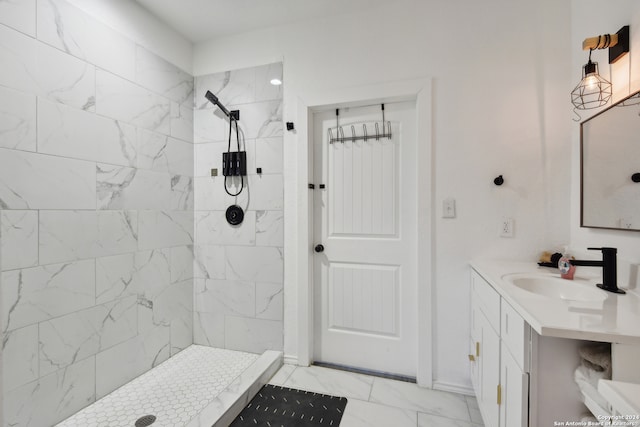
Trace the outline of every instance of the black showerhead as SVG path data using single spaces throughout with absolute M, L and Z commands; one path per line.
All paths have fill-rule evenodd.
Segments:
M 205 95 L 206 99 L 208 100 L 219 108 L 224 114 L 232 119 L 237 120 L 239 120 L 239 110 L 234 110 L 230 111 L 225 108 L 224 106 L 214 94 L 209 91 L 207 91 Z

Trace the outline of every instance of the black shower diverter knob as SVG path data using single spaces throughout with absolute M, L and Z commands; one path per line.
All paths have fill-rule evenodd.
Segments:
M 244 214 L 242 208 L 237 205 L 232 205 L 227 208 L 226 213 L 226 218 L 228 223 L 232 225 L 238 225 L 243 222 Z

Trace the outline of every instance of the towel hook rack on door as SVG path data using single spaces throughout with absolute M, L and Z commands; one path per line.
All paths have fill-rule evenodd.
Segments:
M 333 132 L 331 128 L 328 129 L 329 137 L 329 143 L 339 142 L 363 140 L 366 141 L 371 138 L 379 139 L 384 138 L 392 139 L 391 125 L 391 121 L 385 121 L 385 115 L 384 104 L 381 104 L 382 118 L 382 133 L 380 133 L 378 122 L 374 122 L 375 131 L 375 135 L 369 135 L 367 131 L 367 125 L 363 124 L 363 135 L 357 135 L 354 125 L 350 125 L 351 131 L 351 136 L 344 136 L 343 128 L 339 124 L 339 109 L 336 109 L 336 137 L 333 136 Z

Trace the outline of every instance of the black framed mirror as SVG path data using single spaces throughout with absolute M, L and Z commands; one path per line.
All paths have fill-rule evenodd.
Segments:
M 640 90 L 621 100 L 581 123 L 581 227 L 636 231 L 640 231 Z

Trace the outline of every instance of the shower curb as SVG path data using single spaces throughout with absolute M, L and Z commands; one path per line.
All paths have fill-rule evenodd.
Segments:
M 227 427 L 237 416 L 258 392 L 275 374 L 283 364 L 283 352 L 267 350 L 251 365 L 235 379 L 209 404 L 194 418 L 184 427 Z

